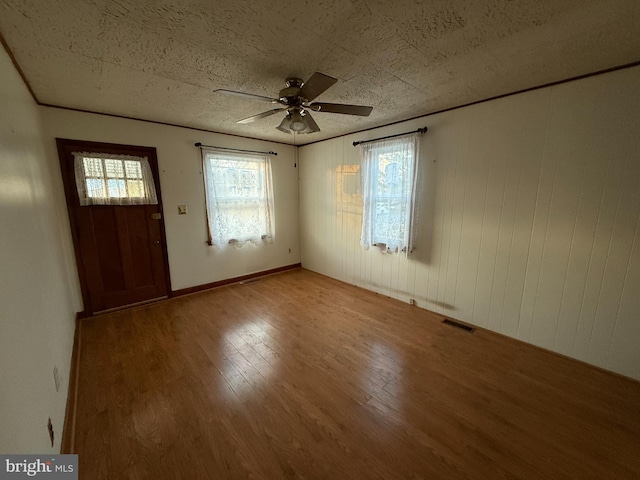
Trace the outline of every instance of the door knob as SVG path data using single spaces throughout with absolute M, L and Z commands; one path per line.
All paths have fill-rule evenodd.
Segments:
M 158 245 L 160 244 L 160 240 L 157 240 L 153 241 L 153 244 Z

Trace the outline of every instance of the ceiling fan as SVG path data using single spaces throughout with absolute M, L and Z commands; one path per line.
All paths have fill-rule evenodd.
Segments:
M 316 71 L 305 83 L 300 78 L 287 78 L 286 87 L 279 92 L 278 98 L 272 98 L 264 96 L 223 89 L 213 90 L 219 93 L 257 99 L 282 106 L 238 121 L 237 123 L 246 124 L 281 112 L 286 111 L 285 117 L 277 128 L 286 133 L 311 133 L 321 131 L 309 111 L 345 114 L 349 115 L 368 116 L 374 107 L 320 102 L 309 103 L 337 82 L 337 79 Z

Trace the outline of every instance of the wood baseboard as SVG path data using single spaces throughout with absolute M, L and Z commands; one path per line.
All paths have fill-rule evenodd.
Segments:
M 190 294 L 219 287 L 230 284 L 237 283 L 251 279 L 295 269 L 301 268 L 301 263 L 298 263 L 290 265 L 284 266 L 268 270 L 231 278 L 209 283 L 172 291 L 171 297 L 176 297 Z
M 85 311 L 76 313 L 74 337 L 69 375 L 67 398 L 60 453 L 65 454 L 70 454 L 74 453 L 75 445 L 75 426 L 78 389 L 79 364 L 80 356 L 80 336 L 81 320 L 86 317 Z

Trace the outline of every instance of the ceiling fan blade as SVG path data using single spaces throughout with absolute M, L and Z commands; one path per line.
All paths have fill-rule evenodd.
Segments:
M 276 109 L 270 110 L 238 121 L 235 123 L 245 124 L 250 123 L 255 121 L 272 115 L 281 111 L 286 110 L 286 108 L 278 108 Z
M 369 116 L 373 109 L 371 106 L 366 106 L 342 104 L 316 102 L 309 105 L 309 108 L 315 111 L 330 113 L 334 113 L 363 116 Z
M 213 93 L 222 93 L 222 94 L 238 96 L 248 98 L 246 99 L 251 99 L 265 101 L 272 103 L 279 103 L 279 100 L 277 99 L 264 96 L 246 93 L 237 91 L 222 89 L 216 89 Z
M 337 79 L 316 71 L 304 84 L 300 92 L 300 96 L 304 98 L 308 101 L 311 101 L 337 82 Z
M 308 129 L 304 129 L 306 130 L 301 133 L 312 133 L 320 131 L 319 127 L 312 117 L 310 113 L 307 111 L 304 116 L 303 119 L 304 119 Z

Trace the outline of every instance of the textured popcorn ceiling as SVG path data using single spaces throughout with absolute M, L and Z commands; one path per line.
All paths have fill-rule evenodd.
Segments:
M 375 1 L 347 0 L 285 1 L 279 0 L 227 1 L 183 0 L 0 0 L 0 30 L 40 103 L 132 117 L 288 143 L 303 144 L 638 61 L 640 57 L 640 0 L 397 0 Z M 325 113 L 313 113 L 322 132 L 294 137 L 274 129 L 283 117 L 279 114 L 243 126 L 234 121 L 275 107 L 267 103 L 213 93 L 213 89 L 230 89 L 274 97 L 289 76 L 307 78 L 316 70 L 338 78 L 339 82 L 320 96 L 317 101 L 372 105 L 372 116 L 364 118 Z

